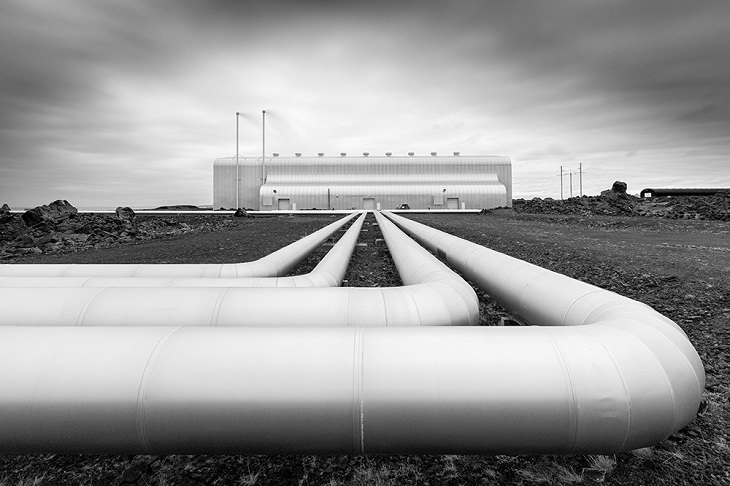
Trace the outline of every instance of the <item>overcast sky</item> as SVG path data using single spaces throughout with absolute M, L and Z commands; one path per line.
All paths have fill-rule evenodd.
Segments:
M 79 207 L 128 205 L 142 207 L 179 203 L 212 204 L 212 159 L 235 155 L 236 111 L 240 111 L 240 155 L 255 156 L 261 154 L 261 110 L 266 109 L 266 153 L 349 153 L 440 154 L 507 155 L 513 160 L 514 197 L 560 197 L 560 166 L 575 173 L 582 162 L 584 193 L 597 194 L 616 180 L 626 181 L 632 194 L 646 187 L 730 187 L 730 1 L 613 1 L 570 0 L 548 1 L 348 1 L 97 0 L 0 0 L 0 200 L 18 208 L 64 199 Z M 579 194 L 576 174 L 573 193 Z

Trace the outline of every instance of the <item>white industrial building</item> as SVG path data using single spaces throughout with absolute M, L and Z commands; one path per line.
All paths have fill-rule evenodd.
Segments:
M 216 159 L 214 163 L 214 208 L 244 208 L 258 210 L 335 209 L 394 209 L 406 203 L 411 209 L 477 209 L 511 206 L 512 196 L 511 160 L 506 156 L 464 156 L 456 153 L 452 156 L 428 155 L 386 156 L 373 156 L 365 153 L 361 156 L 330 155 L 284 157 L 277 154 L 271 157 L 230 157 Z

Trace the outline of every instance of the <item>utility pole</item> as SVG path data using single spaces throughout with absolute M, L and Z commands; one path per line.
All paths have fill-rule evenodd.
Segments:
M 583 196 L 582 179 L 582 163 L 579 163 L 579 178 L 580 190 L 580 194 L 581 198 Z
M 573 196 L 572 178 L 573 172 L 569 172 L 569 180 L 570 194 L 570 198 L 574 197 Z
M 239 202 L 239 117 L 240 113 L 236 111 L 236 209 L 240 209 Z

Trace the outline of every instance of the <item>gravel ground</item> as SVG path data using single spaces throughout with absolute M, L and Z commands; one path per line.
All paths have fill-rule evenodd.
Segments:
M 530 214 L 499 210 L 482 215 L 412 215 L 420 221 L 508 254 L 647 303 L 682 326 L 704 361 L 708 380 L 701 413 L 692 423 L 657 446 L 612 456 L 372 456 L 150 456 L 0 455 L 0 486 L 26 484 L 364 484 L 719 484 L 730 484 L 730 322 L 730 223 L 718 221 L 670 220 L 637 217 Z M 254 260 L 335 220 L 325 215 L 238 219 L 216 232 L 200 232 L 139 242 L 127 242 L 110 248 L 55 255 L 28 255 L 13 259 L 13 263 L 121 263 L 232 262 Z M 370 215 L 357 248 L 345 279 L 350 286 L 389 286 L 401 283 Z M 494 324 L 507 313 L 479 290 L 483 325 Z M 308 272 L 325 253 L 325 247 L 303 262 L 293 273 Z

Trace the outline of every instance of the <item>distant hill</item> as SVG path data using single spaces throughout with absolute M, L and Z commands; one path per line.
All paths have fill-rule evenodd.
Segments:
M 189 211 L 206 210 L 211 208 L 203 208 L 193 205 L 167 205 L 163 206 L 160 206 L 156 208 L 149 210 L 172 211 Z

